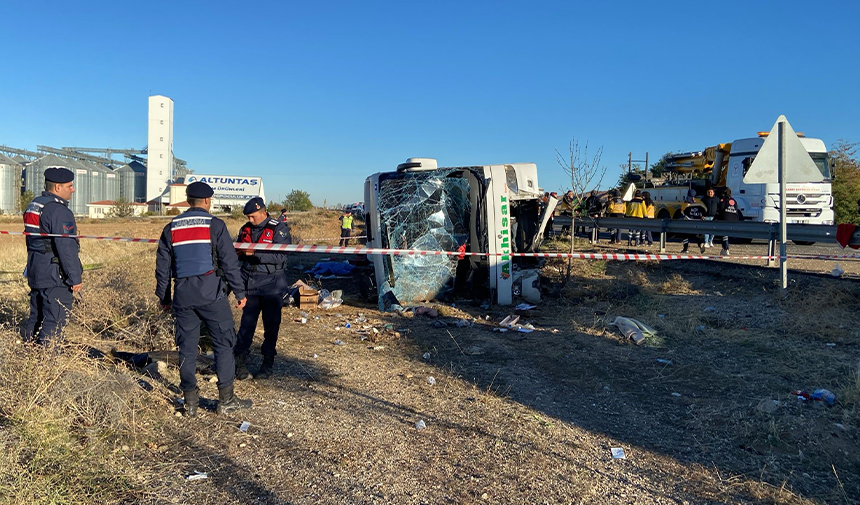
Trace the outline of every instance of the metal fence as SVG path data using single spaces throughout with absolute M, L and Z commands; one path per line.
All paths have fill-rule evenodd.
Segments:
M 778 247 L 779 223 L 716 221 L 706 221 L 628 218 L 602 218 L 596 219 L 584 218 L 576 220 L 576 226 L 601 229 L 625 229 L 649 231 L 660 234 L 660 253 L 665 252 L 666 237 L 670 234 L 709 234 L 719 236 L 727 236 L 735 238 L 764 240 L 769 242 L 769 252 L 771 256 Z M 837 226 L 829 225 L 787 224 L 787 239 L 799 243 L 815 243 L 836 244 Z M 572 220 L 570 216 L 555 216 L 553 226 L 570 227 Z M 860 245 L 860 227 L 857 227 L 850 239 L 849 245 Z

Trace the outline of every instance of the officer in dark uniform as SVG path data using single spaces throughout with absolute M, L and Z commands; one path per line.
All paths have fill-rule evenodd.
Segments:
M 247 368 L 247 359 L 260 314 L 262 313 L 264 332 L 264 339 L 261 348 L 263 359 L 262 365 L 254 377 L 258 379 L 265 379 L 271 376 L 282 312 L 283 298 L 288 289 L 287 279 L 284 270 L 286 259 L 285 252 L 264 251 L 250 250 L 237 250 L 243 278 L 247 302 L 243 310 L 236 346 L 234 350 L 236 365 L 236 379 L 243 380 L 251 377 Z M 286 223 L 270 218 L 262 198 L 256 197 L 248 201 L 243 210 L 249 221 L 239 230 L 237 242 L 244 243 L 273 244 L 291 244 L 290 231 Z
M 80 292 L 82 285 L 82 265 L 79 258 L 79 244 L 76 238 L 26 236 L 27 258 L 26 274 L 30 288 L 30 314 L 23 330 L 23 341 L 34 340 L 41 345 L 49 345 L 54 337 L 61 338 L 67 315 L 73 304 L 73 293 Z M 75 235 L 77 231 L 74 215 L 68 207 L 71 196 L 74 192 L 74 175 L 69 169 L 52 167 L 45 170 L 45 191 L 30 203 L 23 215 L 25 232 Z
M 175 319 L 176 342 L 179 349 L 180 373 L 180 389 L 184 392 L 186 416 L 194 417 L 200 400 L 196 377 L 196 367 L 201 321 L 205 322 L 211 338 L 214 352 L 219 394 L 217 413 L 221 414 L 252 406 L 251 400 L 241 400 L 234 395 L 235 364 L 233 354 L 236 338 L 230 305 L 227 296 L 229 286 L 238 302 L 237 307 L 243 308 L 246 302 L 243 283 L 233 243 L 224 222 L 210 214 L 212 188 L 203 182 L 194 182 L 186 188 L 190 209 L 172 220 L 164 229 L 158 245 L 156 264 L 156 294 L 165 310 L 172 308 Z M 171 280 L 175 283 L 171 295 Z

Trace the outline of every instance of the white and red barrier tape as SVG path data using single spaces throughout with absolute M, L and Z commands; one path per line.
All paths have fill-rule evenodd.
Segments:
M 305 245 L 234 243 L 235 249 L 331 254 L 423 256 L 494 256 L 561 258 L 601 260 L 642 261 L 687 260 L 715 259 L 724 260 L 738 259 L 747 260 L 759 260 L 780 259 L 779 255 L 712 256 L 679 254 L 612 253 L 495 253 L 398 249 L 355 247 L 346 247 L 323 245 Z M 116 242 L 157 243 L 159 239 L 78 235 L 54 234 L 4 231 L 0 230 L 0 235 L 35 236 L 100 240 Z M 824 260 L 843 259 L 860 259 L 860 254 L 834 255 L 787 255 L 785 259 L 820 259 Z

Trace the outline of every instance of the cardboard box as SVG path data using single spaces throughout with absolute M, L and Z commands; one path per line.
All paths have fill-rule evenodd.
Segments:
M 299 286 L 299 298 L 298 303 L 299 307 L 304 308 L 312 308 L 317 306 L 319 298 L 319 292 L 313 289 L 303 286 Z

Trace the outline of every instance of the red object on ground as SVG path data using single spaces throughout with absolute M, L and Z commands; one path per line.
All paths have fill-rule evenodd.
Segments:
M 837 228 L 837 232 L 836 239 L 839 244 L 843 249 L 847 246 L 853 249 L 860 249 L 860 245 L 849 245 L 850 240 L 857 226 L 851 223 L 845 224 L 839 224 Z

